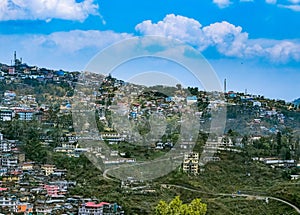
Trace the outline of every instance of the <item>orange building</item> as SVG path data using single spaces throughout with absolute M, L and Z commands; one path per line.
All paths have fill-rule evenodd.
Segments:
M 22 213 L 26 214 L 29 213 L 33 213 L 33 205 L 26 203 L 22 204 L 17 205 L 17 213 Z

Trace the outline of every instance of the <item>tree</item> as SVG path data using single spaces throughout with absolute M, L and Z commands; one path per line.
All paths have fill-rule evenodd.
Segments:
M 161 200 L 155 208 L 155 214 L 158 215 L 205 215 L 207 210 L 207 206 L 206 204 L 201 202 L 201 199 L 197 198 L 193 200 L 190 204 L 183 204 L 179 196 L 176 196 L 169 204 L 162 200 Z
M 281 159 L 286 160 L 291 159 L 291 156 L 290 149 L 284 146 L 282 146 L 282 148 L 280 150 L 280 154 L 279 154 Z
M 176 84 L 177 91 L 178 90 L 182 90 L 182 85 L 180 84 Z
M 188 87 L 189 92 L 193 95 L 197 96 L 198 94 L 198 87 Z
M 296 158 L 299 162 L 300 158 L 300 138 L 298 137 L 297 136 L 297 140 L 295 144 L 295 152 Z
M 244 135 L 242 139 L 242 143 L 245 147 L 248 143 L 249 139 L 247 135 Z
M 23 143 L 21 147 L 25 155 L 28 160 L 34 161 L 38 163 L 45 163 L 47 159 L 47 151 L 42 145 L 39 139 L 39 134 L 35 127 L 31 124 L 24 132 L 22 140 Z
M 206 214 L 207 209 L 207 205 L 201 202 L 201 199 L 197 198 L 193 200 L 189 205 L 189 214 Z
M 277 132 L 276 138 L 277 146 L 277 153 L 279 154 L 282 147 L 282 136 L 281 132 Z
M 182 212 L 182 208 L 183 210 L 182 205 L 183 205 L 182 201 L 181 201 L 179 196 L 177 196 L 169 203 L 168 208 L 168 214 L 175 214 L 173 215 L 177 214 L 179 215 L 178 211 L 179 212 L 179 211 Z M 180 213 L 181 214 L 183 213 Z

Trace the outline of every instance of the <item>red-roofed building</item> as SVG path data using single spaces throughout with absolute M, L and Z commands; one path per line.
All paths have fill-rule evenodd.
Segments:
M 88 202 L 84 204 L 86 205 L 84 206 L 88 207 L 92 207 L 96 208 L 103 207 L 104 205 L 108 205 L 111 203 L 104 202 L 100 202 L 102 203 L 97 204 L 93 202 Z
M 0 192 L 5 191 L 7 191 L 8 188 L 4 188 L 0 187 Z
M 98 203 L 92 202 L 88 202 L 83 204 L 79 208 L 78 214 L 81 215 L 124 215 L 124 211 L 121 210 L 121 207 L 116 204 L 113 204 L 105 202 Z
M 58 196 L 59 188 L 57 185 L 44 185 L 44 189 L 46 190 L 48 195 L 52 197 L 57 196 Z

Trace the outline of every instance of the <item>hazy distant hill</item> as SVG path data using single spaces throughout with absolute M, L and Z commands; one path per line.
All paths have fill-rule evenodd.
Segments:
M 300 105 L 300 98 L 297 99 L 292 102 L 292 103 L 298 106 Z

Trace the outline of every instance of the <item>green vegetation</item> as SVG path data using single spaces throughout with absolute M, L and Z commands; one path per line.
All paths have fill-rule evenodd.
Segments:
M 164 202 L 166 201 L 161 200 L 155 208 L 155 214 L 158 215 L 205 215 L 207 210 L 207 205 L 201 202 L 201 199 L 198 198 L 193 200 L 190 204 L 183 204 L 179 196 L 177 196 L 169 203 Z
M 68 169 L 68 173 L 67 180 L 77 180 L 77 186 L 70 191 L 70 195 L 79 195 L 87 198 L 94 197 L 102 200 L 111 202 L 116 201 L 124 207 L 126 214 L 155 214 L 155 209 L 161 199 L 166 202 L 171 202 L 176 196 L 180 196 L 184 203 L 192 202 L 194 199 L 201 198 L 201 202 L 207 205 L 207 214 L 254 214 L 283 214 L 296 214 L 294 209 L 282 203 L 270 199 L 268 203 L 263 199 L 258 199 L 247 197 L 235 197 L 230 195 L 235 194 L 239 191 L 246 194 L 264 196 L 272 196 L 281 198 L 287 200 L 295 205 L 299 205 L 299 187 L 297 182 L 293 182 L 284 176 L 285 169 L 273 169 L 261 163 L 252 161 L 243 154 L 223 153 L 218 155 L 223 159 L 219 162 L 208 163 L 205 167 L 205 171 L 197 176 L 191 176 L 183 173 L 180 168 L 163 177 L 148 183 L 149 188 L 156 191 L 152 193 L 142 193 L 129 189 L 120 188 L 120 184 L 103 178 L 102 172 L 98 169 L 84 156 L 77 158 L 68 158 L 55 153 L 53 159 L 58 168 L 64 168 Z M 171 186 L 163 188 L 163 184 L 172 184 L 182 186 L 192 190 L 189 190 Z M 218 194 L 229 194 L 230 196 L 222 196 Z

